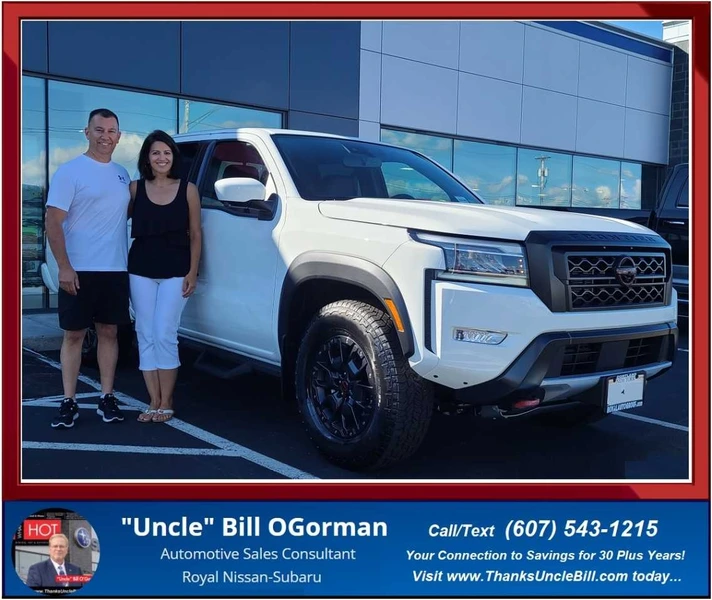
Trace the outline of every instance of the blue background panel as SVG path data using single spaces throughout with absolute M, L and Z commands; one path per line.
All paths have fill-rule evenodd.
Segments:
M 73 77 L 110 84 L 116 84 L 172 93 L 179 93 L 179 62 L 180 24 L 176 22 L 139 21 L 113 22 L 92 21 L 78 22 L 49 22 L 49 72 L 54 75 Z
M 47 72 L 47 21 L 23 21 L 21 26 L 22 28 L 22 52 L 21 61 L 23 70 L 27 70 L 44 73 Z
M 291 28 L 290 105 L 290 109 L 353 119 L 359 119 L 360 45 L 360 35 L 361 27 L 359 22 L 292 22 Z
M 358 137 L 359 133 L 359 124 L 357 120 L 301 112 L 299 111 L 290 111 L 288 115 L 289 128 L 308 131 L 315 131 L 348 136 Z
M 213 21 L 209 22 L 182 22 L 182 93 L 200 97 L 207 97 L 228 102 L 274 108 L 284 110 L 288 109 L 289 91 L 289 22 L 262 22 Z

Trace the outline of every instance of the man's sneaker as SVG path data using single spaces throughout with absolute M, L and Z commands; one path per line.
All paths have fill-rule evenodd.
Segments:
M 70 428 L 74 426 L 74 422 L 79 416 L 79 410 L 76 401 L 72 398 L 64 398 L 60 406 L 58 415 L 53 420 L 51 424 L 52 428 L 58 428 L 62 427 L 66 428 Z
M 112 394 L 108 394 L 100 399 L 96 413 L 102 416 L 104 422 L 120 421 L 124 421 L 124 416 L 117 404 L 116 397 Z

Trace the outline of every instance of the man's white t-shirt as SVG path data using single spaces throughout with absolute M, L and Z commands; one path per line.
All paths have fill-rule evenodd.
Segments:
M 125 168 L 115 162 L 103 163 L 81 154 L 76 158 L 60 166 L 52 178 L 48 193 L 47 205 L 61 209 L 68 213 L 63 225 L 67 254 L 74 271 L 126 271 L 128 252 L 127 227 L 127 210 L 130 197 L 129 186 L 130 178 Z

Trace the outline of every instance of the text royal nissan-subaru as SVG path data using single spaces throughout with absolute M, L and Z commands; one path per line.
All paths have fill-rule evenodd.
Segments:
M 389 145 L 327 135 L 290 131 L 242 129 L 178 136 L 185 175 L 198 185 L 202 198 L 203 249 L 197 290 L 186 306 L 179 331 L 182 339 L 205 350 L 196 364 L 227 377 L 256 366 L 281 374 L 287 399 L 295 398 L 310 438 L 331 461 L 351 469 L 377 468 L 409 456 L 423 442 L 434 408 L 453 413 L 469 410 L 488 418 L 509 418 L 540 414 L 542 419 L 571 424 L 591 422 L 612 412 L 641 405 L 648 381 L 671 367 L 677 339 L 675 292 L 672 287 L 670 246 L 646 227 L 621 220 L 537 209 L 485 205 L 457 178 L 419 153 Z M 239 364 L 225 366 L 226 356 Z

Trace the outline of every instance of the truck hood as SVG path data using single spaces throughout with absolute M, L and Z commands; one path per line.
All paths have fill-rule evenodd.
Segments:
M 635 223 L 607 217 L 554 211 L 537 208 L 507 207 L 416 200 L 356 198 L 350 200 L 322 201 L 319 206 L 320 213 L 328 218 L 434 232 L 474 236 L 495 237 L 523 241 L 532 230 L 547 230 L 652 234 L 651 230 Z

